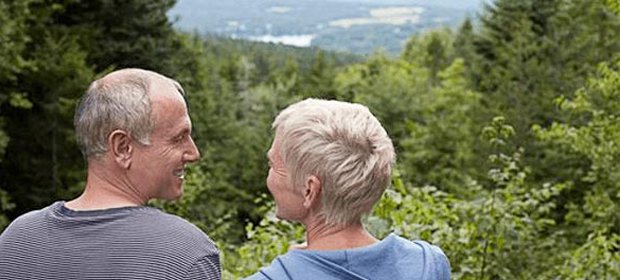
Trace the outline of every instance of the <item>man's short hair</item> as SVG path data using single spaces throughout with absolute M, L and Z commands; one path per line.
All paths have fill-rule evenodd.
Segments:
M 321 183 L 321 203 L 320 216 L 330 225 L 355 223 L 361 220 L 362 216 L 370 212 L 374 204 L 378 201 L 390 182 L 392 166 L 395 160 L 393 144 L 387 133 L 375 116 L 363 105 L 344 102 L 313 99 L 307 99 L 289 106 L 277 116 L 272 126 L 281 137 L 280 153 L 287 171 L 290 176 L 289 180 L 293 187 L 302 187 L 309 175 L 317 176 Z
M 151 102 L 149 94 L 154 80 L 161 79 L 171 81 L 180 93 L 184 94 L 182 87 L 176 81 L 157 73 L 146 70 L 131 68 L 113 72 L 102 78 L 92 82 L 78 105 L 74 118 L 74 123 L 78 143 L 85 157 L 98 156 L 107 151 L 107 138 L 112 131 L 119 129 L 126 131 L 136 140 L 143 144 L 148 145 L 153 126 L 151 114 Z

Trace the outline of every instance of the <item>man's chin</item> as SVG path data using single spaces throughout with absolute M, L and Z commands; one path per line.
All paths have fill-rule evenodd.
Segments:
M 173 195 L 170 199 L 172 201 L 176 201 L 180 199 L 183 195 L 183 189 L 181 188 L 179 192 Z
M 161 199 L 169 201 L 175 201 L 179 200 L 182 196 L 184 192 L 183 191 L 183 186 L 179 187 L 173 192 L 167 193 L 159 197 Z
M 291 221 L 289 220 L 291 219 L 286 218 L 286 215 L 284 215 L 278 211 L 277 206 L 276 205 L 275 217 L 281 220 Z

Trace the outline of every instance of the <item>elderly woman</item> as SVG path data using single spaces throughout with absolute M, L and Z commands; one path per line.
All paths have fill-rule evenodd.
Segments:
M 408 279 L 449 279 L 450 275 L 448 260 L 440 249 L 423 241 L 410 241 L 393 234 L 382 240 L 376 238 L 366 231 L 361 221 L 362 217 L 370 212 L 390 182 L 391 169 L 395 157 L 393 145 L 384 128 L 365 106 L 345 102 L 308 99 L 289 106 L 277 116 L 273 124 L 275 136 L 272 146 L 268 153 L 270 168 L 266 184 L 276 203 L 276 214 L 279 218 L 302 223 L 306 230 L 306 246 L 298 247 L 275 259 L 272 264 L 246 279 L 294 280 L 315 279 L 389 280 Z

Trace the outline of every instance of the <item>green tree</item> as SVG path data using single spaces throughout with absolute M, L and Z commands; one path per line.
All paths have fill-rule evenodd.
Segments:
M 312 97 L 328 99 L 334 99 L 336 95 L 334 82 L 335 72 L 333 61 L 324 51 L 318 51 L 311 65 L 310 72 L 306 79 L 303 82 L 302 95 L 308 97 Z
M 473 38 L 477 56 L 472 61 L 473 78 L 475 89 L 482 93 L 487 116 L 504 115 L 514 124 L 517 134 L 513 140 L 515 145 L 523 147 L 528 151 L 524 159 L 527 165 L 533 166 L 530 180 L 539 181 L 554 177 L 559 181 L 573 180 L 584 161 L 570 154 L 556 153 L 545 144 L 537 141 L 530 129 L 535 123 L 547 128 L 553 121 L 561 121 L 566 117 L 565 113 L 557 109 L 553 101 L 556 97 L 563 95 L 569 97 L 584 84 L 586 77 L 595 70 L 597 64 L 608 59 L 620 50 L 619 42 L 620 34 L 620 17 L 611 15 L 602 1 L 559 1 L 555 0 L 535 1 L 508 1 L 498 0 L 486 8 L 481 17 L 480 29 Z
M 475 74 L 480 72 L 472 67 L 478 64 L 473 63 L 478 57 L 474 43 L 475 36 L 473 24 L 471 18 L 466 18 L 461 25 L 455 35 L 453 46 L 454 52 L 455 57 L 463 59 L 466 69 L 466 73 L 468 81 L 473 85 L 479 83 L 475 79 Z
M 69 0 L 63 3 L 61 10 L 53 15 L 53 24 L 68 27 L 79 39 L 78 43 L 87 52 L 87 61 L 89 65 L 94 65 L 97 72 L 104 71 L 111 67 L 115 68 L 138 67 L 157 71 L 167 75 L 172 75 L 175 68 L 170 58 L 182 47 L 181 39 L 176 35 L 171 23 L 168 18 L 166 12 L 175 4 L 176 0 L 135 0 L 131 1 L 113 0 L 95 0 L 91 1 Z
M 420 98 L 429 88 L 427 69 L 408 63 L 402 60 L 391 60 L 380 53 L 376 53 L 365 62 L 348 67 L 341 71 L 336 77 L 336 85 L 339 99 L 349 101 L 361 103 L 369 107 L 372 111 L 385 126 L 397 146 L 399 145 L 399 141 L 408 135 L 406 121 L 418 119 L 419 110 L 424 105 L 420 102 Z
M 5 115 L 7 120 L 6 129 L 11 138 L 2 167 L 10 176 L 6 176 L 6 189 L 21 209 L 30 209 L 44 206 L 55 198 L 69 198 L 81 189 L 80 183 L 83 179 L 84 163 L 74 138 L 72 120 L 75 104 L 95 74 L 85 63 L 85 55 L 71 38 L 57 39 L 50 34 L 43 37 L 41 42 L 27 55 L 32 62 L 32 68 L 21 72 L 18 77 L 20 84 L 19 90 L 27 93 L 32 106 L 25 115 L 22 108 L 7 108 Z M 49 53 L 57 53 L 61 55 L 50 56 Z
M 484 160 L 477 156 L 476 149 L 478 145 L 478 135 L 482 128 L 476 121 L 476 114 L 481 108 L 480 99 L 482 95 L 469 89 L 463 59 L 457 59 L 449 67 L 438 74 L 439 85 L 422 94 L 418 101 L 425 106 L 420 108 L 418 117 L 407 122 L 408 136 L 401 141 L 401 146 L 403 150 L 400 154 L 400 162 L 402 174 L 405 181 L 420 185 L 430 184 L 455 194 L 468 192 L 463 187 L 467 181 L 479 177 L 476 168 L 484 165 Z
M 618 253 L 620 233 L 620 217 L 618 208 L 620 204 L 620 168 L 617 160 L 620 156 L 619 140 L 620 136 L 619 114 L 620 104 L 620 94 L 617 90 L 620 86 L 620 60 L 616 58 L 615 62 L 601 65 L 597 74 L 590 79 L 585 87 L 578 90 L 573 99 L 559 98 L 558 102 L 562 110 L 569 112 L 572 118 L 570 122 L 557 122 L 547 129 L 535 127 L 535 131 L 542 140 L 551 143 L 562 152 L 579 154 L 587 158 L 588 165 L 578 172 L 582 186 L 579 191 L 580 196 L 574 195 L 566 202 L 568 210 L 564 218 L 567 236 L 573 246 L 567 248 L 567 256 L 561 275 L 568 279 L 579 279 L 591 277 L 599 279 L 612 279 L 620 273 L 620 253 Z
M 537 1 L 505 1 L 499 0 L 487 8 L 481 18 L 482 23 L 480 32 L 475 40 L 477 51 L 483 58 L 474 62 L 480 63 L 478 77 L 480 90 L 487 95 L 493 109 L 504 113 L 514 123 L 520 137 L 526 136 L 530 126 L 535 122 L 542 123 L 553 119 L 557 114 L 554 110 L 551 101 L 559 93 L 552 86 L 562 69 L 553 69 L 552 60 L 557 47 L 549 39 L 551 30 L 550 19 L 557 11 L 558 1 L 553 0 Z M 523 144 L 525 139 L 517 139 L 518 143 Z
M 28 7 L 32 1 L 14 1 L 2 0 L 0 3 L 0 32 L 0 165 L 4 160 L 5 154 L 5 150 L 10 141 L 10 137 L 5 130 L 6 119 L 5 112 L 8 108 L 15 108 L 28 109 L 33 105 L 27 98 L 25 92 L 20 92 L 17 88 L 17 77 L 25 68 L 29 67 L 29 62 L 21 55 L 30 39 L 25 33 L 27 26 L 27 21 L 31 19 L 32 15 Z M 8 220 L 4 214 L 15 206 L 11 203 L 9 194 L 3 190 L 5 182 L 3 178 L 7 175 L 0 174 L 1 181 L 3 182 L 0 186 L 0 231 L 8 224 Z
M 607 0 L 607 4 L 609 8 L 617 14 L 620 14 L 620 1 L 616 0 Z
M 414 36 L 409 39 L 402 52 L 401 59 L 413 64 L 424 67 L 428 70 L 430 75 L 429 82 L 433 86 L 439 84 L 439 73 L 451 64 L 454 58 L 453 42 L 454 38 L 452 32 L 448 29 L 442 29 L 440 30 L 434 30 L 420 36 Z

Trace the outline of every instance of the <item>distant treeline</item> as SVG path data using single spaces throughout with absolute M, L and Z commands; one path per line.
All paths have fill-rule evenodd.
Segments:
M 424 238 L 442 246 L 451 261 L 453 279 L 613 279 L 620 274 L 620 53 L 620 4 L 609 0 L 499 0 L 485 8 L 478 18 L 465 20 L 457 30 L 442 29 L 411 37 L 400 56 L 393 58 L 378 51 L 369 57 L 180 33 L 173 28 L 165 13 L 175 4 L 173 0 L 94 1 L 0 0 L 0 230 L 21 213 L 46 206 L 53 201 L 72 199 L 83 187 L 86 167 L 73 135 L 72 118 L 76 102 L 92 80 L 116 68 L 137 67 L 154 70 L 179 80 L 186 90 L 197 144 L 203 156 L 187 173 L 184 199 L 176 203 L 154 202 L 155 206 L 185 217 L 217 240 L 224 254 L 225 279 L 236 279 L 254 271 L 303 237 L 298 226 L 274 220 L 264 181 L 267 170 L 265 155 L 272 137 L 271 122 L 282 107 L 308 96 L 365 103 L 384 123 L 398 150 L 398 160 L 392 187 L 367 220 L 367 227 L 381 238 L 392 230 L 410 238 Z

